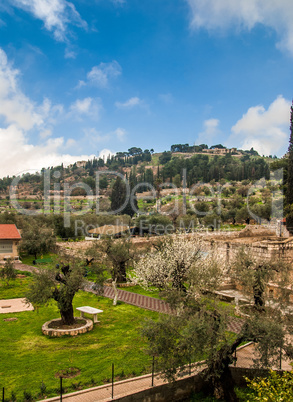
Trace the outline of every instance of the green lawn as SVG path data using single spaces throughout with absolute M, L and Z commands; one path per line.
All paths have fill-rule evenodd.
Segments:
M 161 296 L 159 291 L 155 288 L 151 288 L 148 290 L 145 289 L 138 285 L 134 285 L 136 286 L 122 287 L 120 289 L 131 292 L 147 296 L 151 297 L 158 298 L 162 299 L 162 296 Z
M 41 268 L 48 268 L 55 267 L 56 263 L 61 260 L 59 255 L 51 253 L 46 253 L 48 254 L 39 255 L 38 254 L 37 259 L 50 259 L 53 261 L 50 263 L 40 263 L 36 265 L 36 267 Z M 33 266 L 33 262 L 35 259 L 36 258 L 32 255 L 21 255 L 21 260 L 23 264 L 29 265 Z
M 18 400 L 23 400 L 23 391 L 29 391 L 37 398 L 42 380 L 46 387 L 46 396 L 52 396 L 58 393 L 59 379 L 54 376 L 61 370 L 67 370 L 73 367 L 79 369 L 80 373 L 76 378 L 64 379 L 65 392 L 71 392 L 78 388 L 84 388 L 108 382 L 111 377 L 111 366 L 114 362 L 116 378 L 121 379 L 128 376 L 134 376 L 151 371 L 151 358 L 144 353 L 145 343 L 140 334 L 140 328 L 143 321 L 147 318 L 157 318 L 159 314 L 119 302 L 117 306 L 113 306 L 111 300 L 84 292 L 79 291 L 74 300 L 74 307 L 87 305 L 105 310 L 100 316 L 101 324 L 96 324 L 91 332 L 75 337 L 51 338 L 44 336 L 41 331 L 42 324 L 51 319 L 60 317 L 56 304 L 52 302 L 49 306 L 41 308 L 37 311 L 0 315 L 0 342 L 1 346 L 0 373 L 0 388 L 4 387 L 9 398 L 13 390 L 17 394 Z M 21 297 L 27 285 L 23 279 L 21 284 L 20 281 L 14 288 L 6 289 L 1 285 L 0 290 L 0 299 L 8 296 Z M 16 317 L 17 321 L 4 322 L 4 318 Z
M 8 299 L 18 297 L 25 297 L 26 294 L 28 290 L 28 286 L 29 284 L 32 280 L 32 274 L 27 272 L 17 271 L 17 273 L 23 276 L 25 275 L 25 277 L 23 278 L 18 278 L 15 280 L 10 280 L 9 285 L 5 284 L 2 280 L 0 283 L 0 299 Z

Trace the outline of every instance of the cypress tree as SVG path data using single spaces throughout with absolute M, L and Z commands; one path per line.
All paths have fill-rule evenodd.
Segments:
M 288 177 L 287 182 L 286 201 L 287 205 L 289 205 L 293 204 L 293 103 L 292 101 L 290 124 L 291 122 L 290 129 L 290 135 L 288 153 Z
M 132 217 L 138 209 L 136 196 L 133 197 L 134 211 L 129 197 L 126 204 L 123 209 L 122 207 L 123 205 L 126 200 L 127 194 L 126 185 L 124 181 L 122 180 L 120 176 L 118 176 L 113 186 L 111 197 L 111 210 L 114 211 L 121 210 L 117 213 L 122 214 L 126 214 L 131 216 Z
M 293 233 L 293 101 L 292 103 L 291 109 L 290 126 L 290 135 L 288 153 L 288 170 L 286 194 L 286 208 L 287 212 L 286 219 L 286 226 L 290 233 Z

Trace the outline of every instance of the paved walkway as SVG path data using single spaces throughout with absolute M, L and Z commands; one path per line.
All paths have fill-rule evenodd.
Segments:
M 112 384 L 107 384 L 97 387 L 87 389 L 68 394 L 62 395 L 62 400 L 68 402 L 106 402 L 119 399 L 125 396 L 134 394 L 152 388 L 152 374 L 148 374 L 143 376 L 125 380 L 114 383 L 113 398 L 112 397 Z M 154 376 L 154 386 L 159 386 L 166 383 L 160 376 Z M 204 368 L 202 366 L 195 365 L 191 371 L 191 375 L 198 373 Z M 40 401 L 43 402 L 47 402 L 60 401 L 60 396 Z M 186 378 L 190 376 L 188 367 L 186 370 L 178 379 Z M 66 379 L 63 385 L 66 386 Z
M 162 300 L 148 296 L 142 295 L 124 290 L 118 288 L 118 300 L 138 307 L 143 308 L 162 313 L 171 313 L 171 309 L 169 304 Z M 228 328 L 231 332 L 239 333 L 242 326 L 243 320 L 236 318 L 231 318 Z M 37 268 L 36 267 L 18 263 L 15 264 L 16 268 L 23 271 L 36 272 Z M 114 299 L 114 289 L 110 286 L 104 286 L 104 297 Z M 88 281 L 85 290 L 92 293 L 96 294 L 97 293 L 94 289 L 94 283 Z
M 253 368 L 254 364 L 253 359 L 255 359 L 257 354 L 254 343 L 252 341 L 248 344 L 238 348 L 237 350 L 236 357 L 237 355 L 236 367 L 247 368 Z M 282 369 L 282 370 L 291 371 L 292 367 L 290 363 L 290 358 L 289 360 L 286 356 L 284 352 L 283 351 L 282 356 L 281 367 L 279 362 L 278 365 L 272 367 L 273 370 L 277 370 Z
M 142 295 L 124 290 L 118 288 L 118 300 L 135 306 L 163 313 L 171 313 L 171 309 L 169 304 L 162 300 L 148 296 Z M 104 286 L 104 292 L 103 296 L 109 298 L 114 299 L 114 289 L 110 286 Z M 85 289 L 89 292 L 96 293 L 93 289 L 94 283 L 89 281 Z

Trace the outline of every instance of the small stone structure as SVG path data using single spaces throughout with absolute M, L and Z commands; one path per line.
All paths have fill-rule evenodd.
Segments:
M 86 322 L 86 324 L 78 328 L 69 329 L 65 329 L 49 328 L 50 323 L 61 320 L 58 318 L 59 319 L 54 319 L 49 321 L 44 324 L 43 323 L 42 330 L 43 334 L 48 336 L 55 337 L 60 337 L 66 335 L 74 336 L 88 332 L 93 329 L 93 321 L 89 319 L 83 318 Z
M 249 255 L 257 260 L 262 262 L 271 260 L 278 261 L 284 261 L 292 264 L 293 260 L 293 237 L 287 238 L 277 236 L 275 231 L 271 227 L 252 225 L 247 225 L 247 227 L 238 233 L 228 232 L 227 234 L 219 232 L 211 235 L 206 235 L 201 238 L 205 242 L 207 250 L 211 250 L 216 249 L 218 254 L 222 256 L 226 261 L 228 263 L 232 262 L 237 253 L 243 248 Z M 269 283 L 267 289 L 269 298 L 273 299 L 278 295 L 279 289 L 277 285 L 273 283 Z M 241 290 L 241 287 L 228 278 L 221 288 L 223 290 L 232 289 L 237 290 Z M 289 301 L 293 303 L 293 296 L 292 289 L 287 288 L 291 292 Z

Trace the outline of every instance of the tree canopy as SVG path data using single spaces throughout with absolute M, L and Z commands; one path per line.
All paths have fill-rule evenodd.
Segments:
M 171 243 L 146 255 L 134 266 L 134 273 L 139 282 L 146 286 L 155 286 L 167 290 L 168 298 L 175 314 L 161 316 L 159 320 L 155 321 L 150 320 L 144 326 L 143 333 L 149 341 L 149 353 L 157 356 L 159 368 L 167 379 L 174 379 L 183 366 L 189 363 L 204 359 L 207 366 L 205 373 L 205 379 L 209 382 L 215 396 L 228 402 L 237 400 L 229 367 L 233 363 L 235 350 L 243 342 L 253 341 L 259 356 L 255 363 L 260 367 L 271 367 L 278 364 L 281 349 L 289 355 L 293 349 L 286 334 L 293 331 L 289 316 L 284 315 L 285 297 L 275 300 L 273 309 L 271 303 L 265 303 L 263 299 L 268 279 L 276 275 L 281 277 L 279 268 L 272 262 L 251 261 L 239 254 L 229 267 L 226 267 L 216 247 L 206 254 L 199 244 L 197 248 L 192 245 L 192 252 L 188 252 L 189 245 L 177 247 L 176 242 Z M 242 280 L 251 295 L 251 299 L 258 308 L 252 309 L 251 314 L 242 320 L 241 330 L 236 334 L 231 334 L 230 329 L 231 316 L 233 307 L 229 307 L 222 304 L 216 293 L 220 286 L 228 277 L 228 268 L 230 273 L 234 270 L 242 271 Z M 186 240 L 180 240 L 183 244 Z M 182 291 L 184 285 L 186 291 Z
M 83 267 L 72 260 L 70 264 L 64 265 L 63 263 L 54 270 L 46 270 L 44 269 L 34 273 L 34 279 L 30 287 L 26 297 L 27 301 L 35 305 L 45 305 L 52 299 L 56 301 L 61 315 L 61 323 L 67 325 L 71 325 L 75 322 L 72 302 L 75 295 L 78 290 L 83 288 L 83 281 L 84 267 Z

